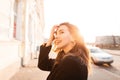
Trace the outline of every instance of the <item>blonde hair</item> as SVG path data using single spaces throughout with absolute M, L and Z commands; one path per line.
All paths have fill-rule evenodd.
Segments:
M 89 72 L 91 71 L 91 60 L 90 56 L 89 51 L 86 46 L 86 42 L 85 44 L 83 37 L 80 33 L 79 29 L 74 25 L 67 22 L 63 22 L 65 23 L 61 23 L 59 26 L 59 27 L 63 25 L 65 25 L 68 29 L 75 42 L 77 46 L 74 48 L 77 48 L 73 50 L 79 53 L 74 55 L 81 55 L 79 57 L 83 62 L 86 66 L 87 65 Z M 54 46 L 54 50 L 57 52 L 62 51 L 59 49 L 55 49 L 55 48 Z M 60 56 L 56 57 L 59 58 L 59 57 Z

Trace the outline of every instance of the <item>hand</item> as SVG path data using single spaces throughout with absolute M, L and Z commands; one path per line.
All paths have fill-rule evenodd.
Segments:
M 55 32 L 58 28 L 58 25 L 54 25 L 51 30 L 50 36 L 47 42 L 46 46 L 50 46 L 55 38 L 54 36 Z

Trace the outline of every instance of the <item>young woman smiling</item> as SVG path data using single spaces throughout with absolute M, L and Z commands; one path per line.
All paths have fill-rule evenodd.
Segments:
M 52 28 L 49 40 L 47 42 L 40 46 L 40 52 L 38 62 L 38 68 L 42 69 L 40 70 L 50 71 L 50 73 L 47 78 L 47 80 L 87 80 L 88 78 L 88 74 L 90 70 L 91 62 L 91 60 L 88 49 L 87 50 L 86 45 L 82 36 L 80 35 L 79 30 L 76 26 L 70 23 L 66 22 L 60 24 L 58 25 L 52 27 L 54 28 Z M 49 54 L 51 50 L 54 50 L 57 54 L 57 55 L 56 59 L 53 59 L 49 58 Z

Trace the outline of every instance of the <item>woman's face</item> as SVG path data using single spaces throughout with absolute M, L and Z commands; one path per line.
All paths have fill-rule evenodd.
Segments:
M 57 47 L 57 48 L 62 49 L 63 49 L 69 46 L 69 45 L 73 39 L 68 29 L 65 25 L 63 25 L 59 26 L 59 28 L 57 30 L 57 32 L 55 38 L 55 43 Z

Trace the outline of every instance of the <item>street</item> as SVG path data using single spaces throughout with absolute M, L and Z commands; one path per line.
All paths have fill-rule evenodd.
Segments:
M 106 67 L 108 66 L 98 66 L 109 71 L 115 74 L 120 76 L 120 50 L 104 50 L 107 52 L 111 54 L 112 54 L 114 61 L 111 65 L 111 66 Z
M 111 65 L 112 66 L 104 65 L 98 65 L 100 66 L 96 65 L 93 65 L 92 69 L 93 67 L 93 72 L 91 76 L 89 76 L 89 80 L 120 80 L 120 62 L 119 64 L 120 60 L 120 51 L 112 50 L 104 50 L 107 52 L 113 55 L 114 61 Z
M 120 80 L 120 76 L 117 75 L 102 68 L 98 66 L 94 65 L 93 66 L 93 71 L 91 75 L 90 75 L 88 80 Z
M 92 72 L 90 76 L 89 74 L 88 80 L 120 80 L 120 65 L 119 60 L 120 62 L 120 56 L 116 55 L 113 55 L 114 59 L 114 61 L 111 65 L 111 66 L 106 65 L 102 65 L 100 66 L 92 64 Z M 49 72 L 45 71 L 41 71 L 41 70 L 37 68 L 37 59 L 33 59 L 28 66 L 20 69 L 21 70 L 17 72 L 10 80 L 46 80 L 47 76 L 48 76 Z
M 106 65 L 98 66 L 99 68 L 104 69 L 117 75 L 120 76 L 120 65 L 119 60 L 120 62 L 120 56 L 117 56 L 113 55 L 114 59 L 114 61 L 111 65 L 111 66 Z

